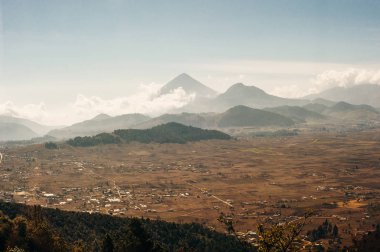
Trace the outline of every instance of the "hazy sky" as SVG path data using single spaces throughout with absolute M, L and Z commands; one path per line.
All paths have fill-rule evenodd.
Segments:
M 156 101 L 154 91 L 178 74 L 185 72 L 219 92 L 223 92 L 231 85 L 238 82 L 257 86 L 272 94 L 291 97 L 297 97 L 335 85 L 349 85 L 367 82 L 380 84 L 380 0 L 276 0 L 270 1 L 176 0 L 126 1 L 118 0 L 0 0 L 0 113 L 12 113 L 46 123 L 68 123 L 89 117 L 101 111 L 112 114 L 141 111 L 150 114 L 152 108 L 158 108 L 163 101 L 165 108 L 187 96 L 179 91 L 171 96 Z

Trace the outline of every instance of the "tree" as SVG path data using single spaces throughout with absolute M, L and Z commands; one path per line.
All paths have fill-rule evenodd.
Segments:
M 302 218 L 292 221 L 284 223 L 279 224 L 279 223 L 266 226 L 262 224 L 258 225 L 258 229 L 257 227 L 259 237 L 258 242 L 259 244 L 258 251 L 265 252 L 278 252 L 299 251 L 299 249 L 297 241 L 301 240 L 300 238 L 300 234 L 306 224 L 308 219 L 313 215 L 312 211 L 307 211 Z M 239 239 L 236 235 L 235 230 L 233 226 L 233 214 L 229 215 L 226 215 L 222 212 L 218 219 L 218 221 L 224 224 L 228 233 L 233 234 Z
M 332 233 L 333 237 L 336 238 L 338 237 L 338 227 L 335 225 L 334 225 Z
M 226 229 L 229 234 L 234 234 L 236 236 L 235 230 L 233 226 L 233 220 L 234 214 L 232 213 L 229 215 L 227 215 L 222 212 L 221 212 L 217 220 L 224 225 Z
M 1 211 L 0 214 L 0 251 L 4 251 L 8 242 L 9 242 L 9 239 L 12 232 L 12 222 L 8 217 L 1 214 Z
M 103 252 L 113 252 L 114 250 L 114 246 L 113 241 L 109 234 L 107 234 L 103 242 L 102 251 Z
M 58 149 L 58 145 L 56 143 L 52 142 L 46 142 L 44 146 L 45 146 L 46 149 Z
M 301 220 L 303 221 L 298 221 L 290 222 L 282 224 L 276 224 L 266 228 L 261 223 L 258 227 L 259 241 L 259 251 L 266 252 L 277 252 L 298 251 L 299 247 L 295 244 L 300 238 L 299 236 L 304 226 L 305 226 L 307 217 L 306 217 Z
M 142 222 L 136 218 L 132 218 L 130 223 L 129 225 L 129 229 L 127 233 L 125 239 L 124 237 L 126 244 L 124 245 L 126 251 L 138 252 L 153 251 L 161 251 L 159 247 L 155 247 L 149 236 L 146 231 L 142 225 Z

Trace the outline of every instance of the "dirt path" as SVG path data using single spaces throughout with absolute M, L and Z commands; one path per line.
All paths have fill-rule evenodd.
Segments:
M 114 185 L 114 189 L 116 189 L 119 197 L 121 200 L 120 188 L 116 185 L 116 181 L 114 179 L 113 181 Z
M 233 205 L 226 201 L 225 201 L 218 197 L 212 194 L 210 196 L 227 205 L 230 207 L 233 207 Z M 208 193 L 207 190 L 205 190 L 189 183 L 187 181 L 187 184 L 199 190 L 203 193 Z

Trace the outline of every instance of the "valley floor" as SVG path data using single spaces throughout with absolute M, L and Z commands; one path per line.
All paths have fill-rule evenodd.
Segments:
M 302 133 L 297 136 L 285 137 L 259 137 L 225 141 L 220 140 L 205 141 L 183 144 L 141 144 L 137 143 L 99 146 L 88 148 L 75 148 L 62 144 L 58 150 L 49 150 L 40 145 L 2 149 L 3 159 L 0 165 L 0 198 L 6 201 L 13 201 L 30 205 L 37 204 L 48 207 L 69 210 L 107 213 L 122 216 L 139 216 L 178 222 L 199 222 L 220 231 L 224 229 L 217 219 L 221 212 L 234 214 L 235 230 L 244 233 L 256 229 L 257 223 L 291 221 L 300 217 L 305 209 L 311 208 L 317 211 L 305 230 L 311 230 L 321 224 L 326 219 L 337 225 L 344 244 L 350 244 L 352 235 L 358 235 L 372 229 L 374 224 L 380 223 L 380 129 L 374 129 L 343 134 L 334 132 Z

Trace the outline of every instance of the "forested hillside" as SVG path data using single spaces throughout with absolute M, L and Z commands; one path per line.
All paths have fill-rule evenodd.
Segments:
M 228 140 L 232 137 L 222 132 L 214 130 L 206 130 L 189 126 L 187 126 L 177 123 L 172 122 L 154 127 L 150 129 L 143 130 L 135 129 L 125 129 L 115 130 L 112 134 L 108 133 L 103 133 L 90 137 L 77 137 L 66 142 L 70 145 L 84 147 L 102 144 L 109 144 L 126 143 L 134 141 L 144 143 L 156 142 L 157 143 L 184 143 L 192 141 L 196 141 L 212 139 L 224 139 Z
M 43 208 L 36 206 L 29 206 L 18 204 L 0 202 L 0 251 L 4 251 L 8 248 L 18 247 L 24 251 L 37 251 L 41 252 L 48 251 L 252 251 L 248 245 L 240 242 L 236 238 L 213 231 L 198 224 L 177 224 L 154 220 L 134 218 L 121 218 L 108 215 L 77 212 L 68 212 L 55 209 Z

